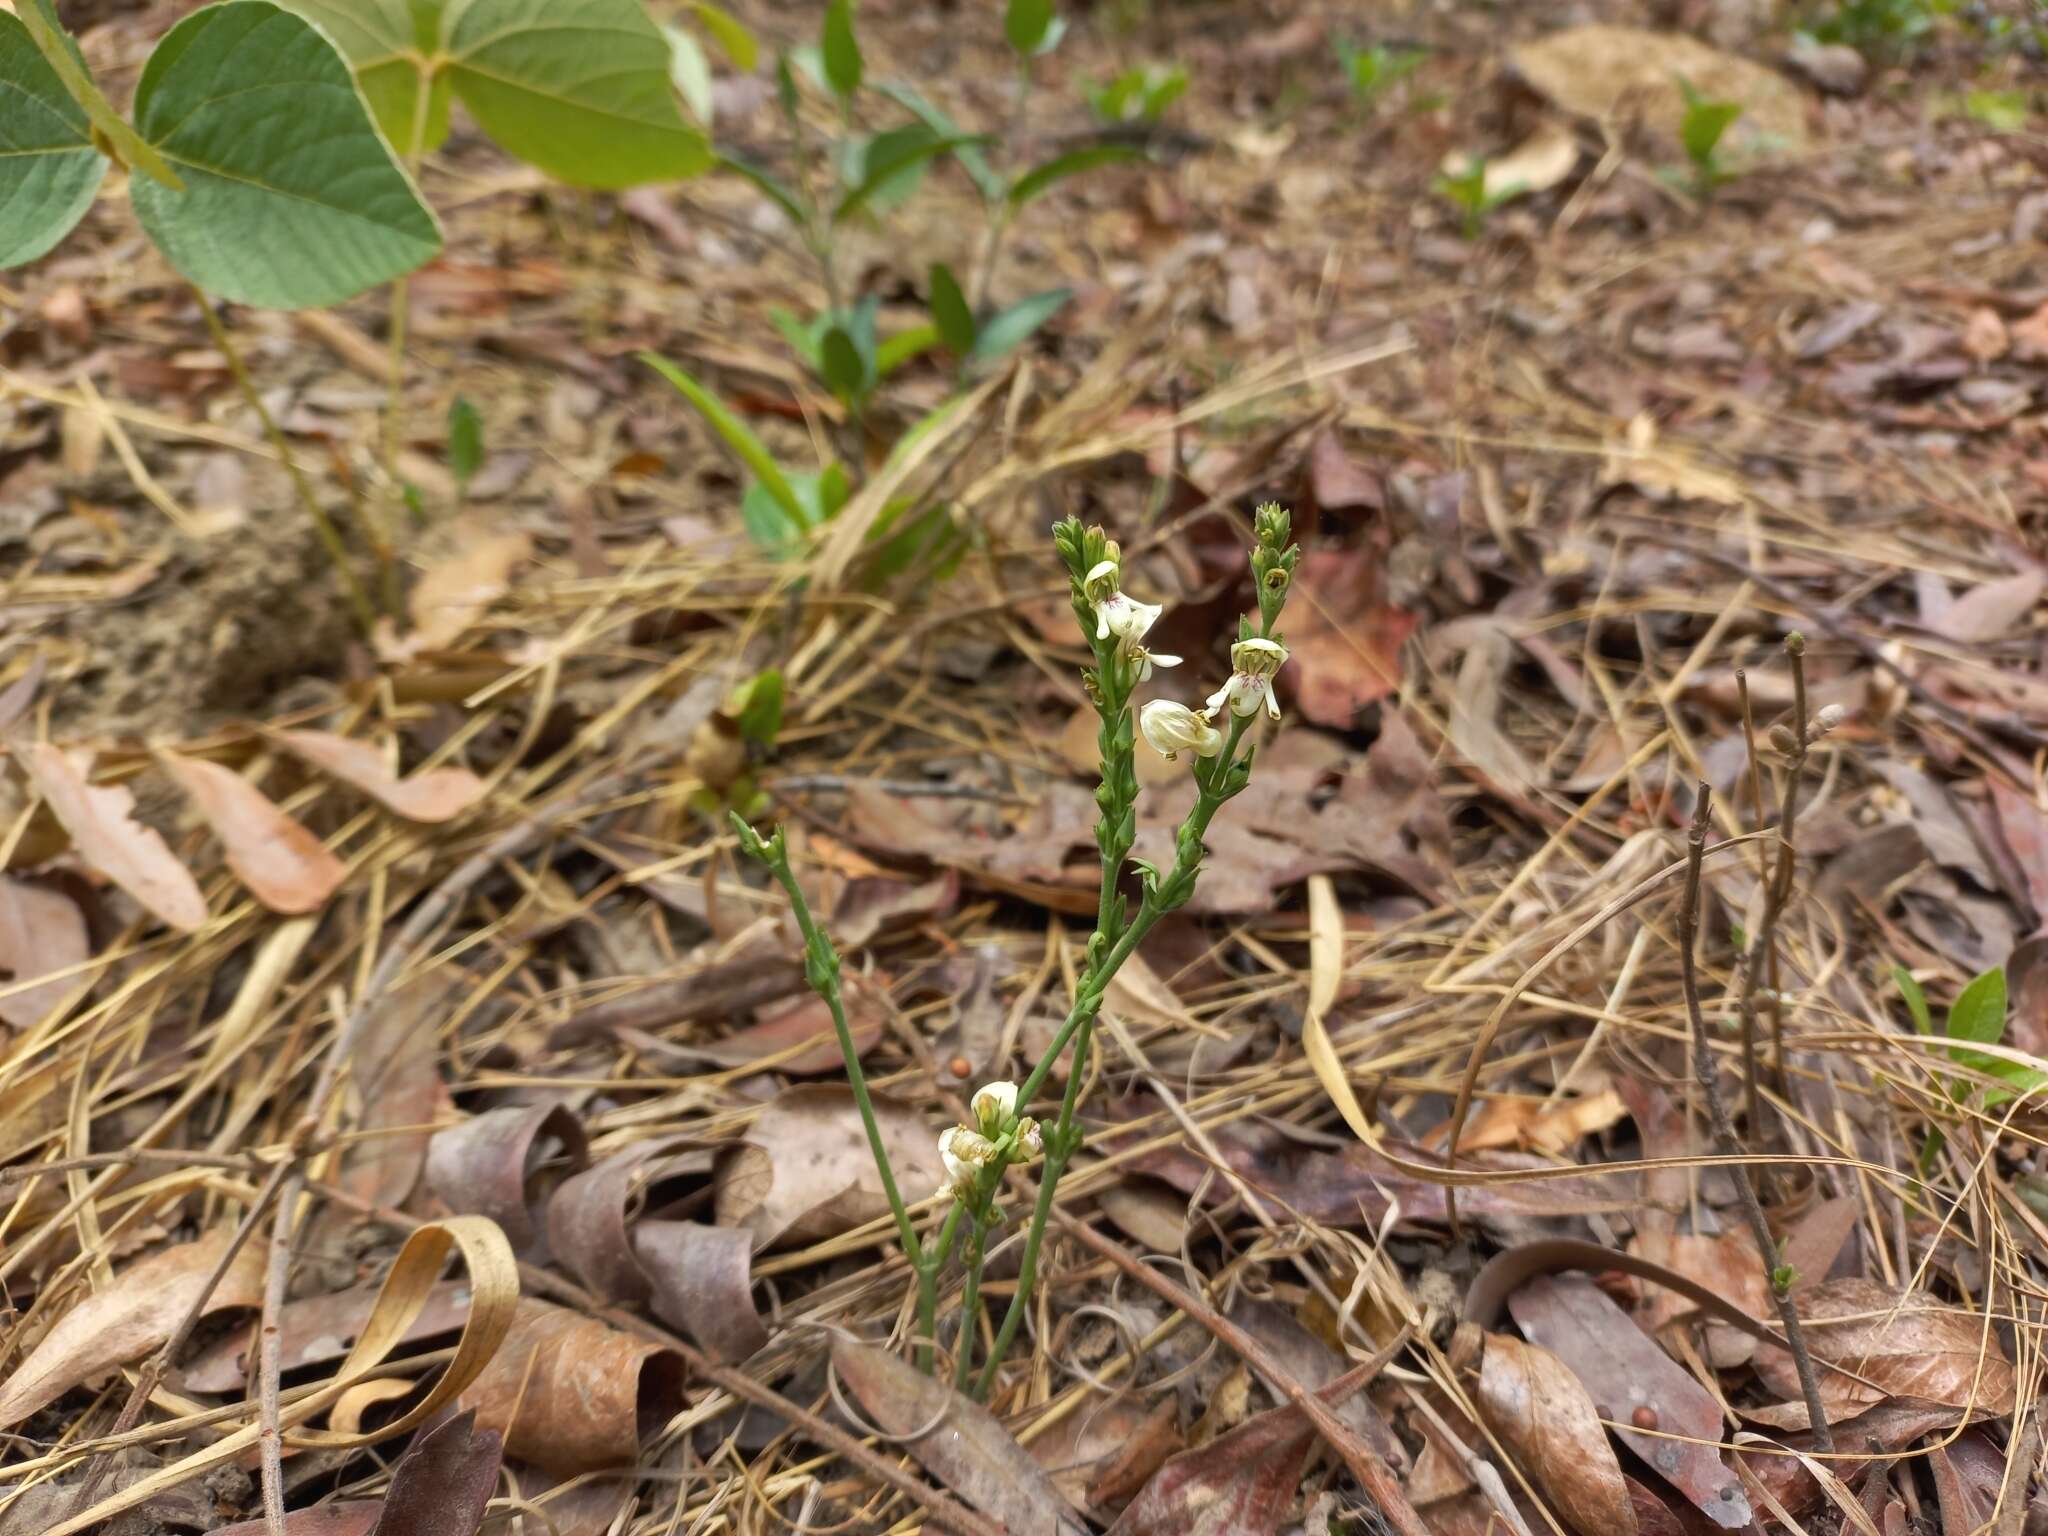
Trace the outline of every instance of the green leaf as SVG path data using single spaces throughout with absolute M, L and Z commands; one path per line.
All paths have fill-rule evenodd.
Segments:
M 859 350 L 846 330 L 834 324 L 825 331 L 821 347 L 822 375 L 828 387 L 842 402 L 850 403 L 860 400 L 867 392 L 867 370 Z
M 671 80 L 694 119 L 708 128 L 713 122 L 715 114 L 710 66 L 704 50 L 692 35 L 681 28 L 665 25 L 661 28 L 671 48 Z
M 922 122 L 941 136 L 961 140 L 968 137 L 951 117 L 907 84 L 885 82 L 876 86 L 880 92 L 908 110 Z M 963 142 L 954 151 L 956 159 L 985 200 L 993 203 L 1003 197 L 1006 187 L 1005 179 L 993 170 L 977 145 Z
M 94 199 L 108 163 L 93 145 L 90 118 L 65 90 L 62 80 L 37 50 L 27 28 L 14 16 L 0 14 L 0 113 L 0 268 L 12 267 L 42 256 L 76 225 Z
M 1948 1015 L 1946 1033 L 1950 1039 L 1992 1044 L 2000 1042 L 2005 1029 L 2007 1000 L 2006 978 L 2002 968 L 1995 967 L 1980 974 L 1967 985 L 1951 1005 Z
M 440 250 L 440 230 L 373 124 L 344 60 L 321 30 L 267 0 L 227 0 L 189 15 L 162 38 L 144 70 L 135 95 L 136 127 L 186 181 L 182 194 L 145 179 L 131 177 L 130 196 L 144 229 L 180 273 L 204 289 L 243 303 L 286 309 L 334 304 L 411 271 Z
M 1005 16 L 1005 34 L 1013 50 L 1019 55 L 1027 58 L 1036 54 L 1044 43 L 1054 16 L 1052 0 L 1008 0 Z
M 790 482 L 760 439 L 728 408 L 685 371 L 653 352 L 640 352 L 639 359 L 658 372 L 685 397 L 755 477 L 758 486 L 790 521 L 800 528 L 806 525 L 805 512 Z
M 783 716 L 785 691 L 783 673 L 778 669 L 770 668 L 758 673 L 737 688 L 727 701 L 724 713 L 735 720 L 742 739 L 764 748 L 772 746 L 780 729 Z
M 1906 1002 L 1917 1032 L 1922 1035 L 1931 1036 L 1933 1032 L 1931 1013 L 1924 991 L 1918 982 L 1904 966 L 1896 964 L 1892 968 L 1892 976 Z
M 678 111 L 670 77 L 671 49 L 638 0 L 449 0 L 442 22 L 452 88 L 487 134 L 513 154 L 565 183 L 606 189 L 697 175 L 713 163 L 708 141 Z
M 916 503 L 907 497 L 892 501 L 866 537 L 872 550 L 863 563 L 863 573 L 870 585 L 884 582 L 923 562 L 933 580 L 944 579 L 966 549 L 966 538 L 945 505 L 932 506 L 908 521 L 904 516 Z
M 877 380 L 885 380 L 914 358 L 940 344 L 940 333 L 934 325 L 924 324 L 911 327 L 889 337 L 877 346 L 874 365 Z
M 94 82 L 74 41 L 64 28 L 51 0 L 25 0 L 15 11 L 30 40 L 74 103 L 83 111 L 95 131 L 121 160 L 168 189 L 183 190 L 183 182 L 154 148 L 119 114 Z
M 696 0 L 693 7 L 701 25 L 708 31 L 735 68 L 744 75 L 754 73 L 759 61 L 759 45 L 752 31 L 725 9 L 707 0 Z
M 1696 166 L 1706 167 L 1712 163 L 1718 145 L 1727 128 L 1742 115 L 1743 107 L 1733 102 L 1705 100 L 1693 95 L 1689 100 L 1681 121 L 1681 139 L 1686 153 Z
M 916 152 L 935 139 L 931 129 L 919 122 L 874 135 L 849 135 L 838 145 L 837 168 L 842 187 L 860 189 L 874 183 L 866 195 L 866 204 L 877 214 L 890 212 L 906 203 L 920 186 L 930 155 Z
M 898 140 L 888 153 L 874 152 L 866 156 L 864 180 L 842 198 L 833 211 L 833 223 L 839 223 L 857 212 L 894 179 L 909 169 L 966 144 L 986 143 L 985 138 L 958 138 L 934 137 L 920 125 L 914 132 L 915 137 Z
M 466 396 L 458 395 L 450 405 L 448 420 L 448 456 L 450 471 L 464 492 L 482 465 L 484 454 L 482 419 L 476 407 Z
M 808 483 L 805 488 L 811 496 L 810 506 L 814 514 L 814 521 L 821 523 L 830 520 L 842 510 L 851 495 L 851 484 L 844 469 L 835 462 L 815 476 L 801 477 Z
M 1000 359 L 1031 336 L 1072 298 L 1072 290 L 1060 288 L 1028 297 L 990 317 L 982 326 L 970 356 L 971 362 L 984 363 Z
M 779 206 L 800 229 L 808 223 L 809 215 L 797 193 L 767 171 L 735 155 L 722 153 L 714 158 L 718 166 L 741 176 L 751 182 Z
M 851 98 L 861 85 L 864 71 L 862 55 L 854 33 L 852 0 L 829 0 L 823 26 L 821 50 L 826 82 L 831 90 L 843 100 Z
M 948 349 L 961 359 L 969 357 L 975 345 L 978 327 L 964 294 L 949 267 L 942 263 L 933 263 L 929 274 L 930 308 L 935 324 Z
M 1138 120 L 1156 123 L 1189 86 L 1189 72 L 1182 66 L 1134 66 L 1089 92 L 1090 107 L 1106 122 L 1121 123 Z
M 1008 200 L 1013 209 L 1020 208 L 1044 193 L 1061 180 L 1102 166 L 1141 158 L 1139 152 L 1128 145 L 1100 144 L 1069 152 L 1036 167 L 1019 178 L 1009 189 Z
M 319 25 L 347 58 L 381 131 L 397 152 L 410 160 L 438 148 L 447 139 L 450 122 L 451 82 L 447 73 L 427 64 L 441 53 L 442 0 L 424 0 L 416 9 L 409 0 L 290 0 L 287 8 Z
M 783 506 L 775 494 L 763 483 L 756 481 L 750 485 L 741 500 L 741 519 L 749 535 L 762 549 L 774 553 L 786 553 L 801 537 L 807 527 Z
M 821 315 L 808 322 L 803 321 L 786 309 L 776 306 L 769 309 L 769 317 L 785 341 L 814 374 L 822 378 L 824 374 L 822 343 L 824 332 L 830 325 L 830 315 Z

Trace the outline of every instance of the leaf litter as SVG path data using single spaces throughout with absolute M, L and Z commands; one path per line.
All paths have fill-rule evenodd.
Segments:
M 0 1520 L 66 1521 L 88 1481 L 214 1500 L 206 1520 L 270 1529 L 239 1484 L 178 1471 L 253 1417 L 268 1212 L 202 1307 L 196 1292 L 280 1166 L 307 1172 L 278 1321 L 283 1393 L 322 1389 L 374 1321 L 403 1233 L 452 1212 L 488 1221 L 524 1263 L 512 1326 L 464 1394 L 483 1427 L 414 1429 L 396 1453 L 298 1448 L 286 1530 L 471 1531 L 499 1472 L 564 1533 L 907 1523 L 948 1494 L 1015 1530 L 1340 1530 L 1664 1530 L 1923 1513 L 1971 1530 L 2029 1503 L 2044 1212 L 2033 1099 L 2000 1098 L 2044 1049 L 2041 541 L 2039 166 L 1950 101 L 2026 64 L 1952 18 L 1867 92 L 1842 58 L 1783 49 L 1717 4 L 1700 39 L 1628 5 L 1597 27 L 1555 9 L 1439 8 L 1402 110 L 1360 113 L 1334 67 L 1328 18 L 1153 17 L 1147 44 L 1189 66 L 1190 163 L 1052 193 L 1061 218 L 1002 250 L 994 287 L 1087 272 L 1066 315 L 977 405 L 944 494 L 977 545 L 952 578 L 856 588 L 847 558 L 765 560 L 734 532 L 735 489 L 701 429 L 619 363 L 645 345 L 715 368 L 782 450 L 808 447 L 765 309 L 802 291 L 750 189 L 711 179 L 630 206 L 567 226 L 479 142 L 457 135 L 426 176 L 462 178 L 447 258 L 414 282 L 414 339 L 451 366 L 413 379 L 409 417 L 500 386 L 477 510 L 409 549 L 408 631 L 356 651 L 324 615 L 330 584 L 194 316 L 117 259 L 13 272 L 0 471 L 22 521 L 0 715 L 14 763 L 0 901 L 0 1120 L 7 1150 Z M 1197 1310 L 1169 1306 L 1055 1227 L 1039 1306 L 986 1408 L 914 1372 L 895 1345 L 906 1279 L 800 953 L 689 797 L 742 784 L 806 827 L 804 869 L 848 954 L 853 1023 L 917 1221 L 937 1220 L 935 1134 L 981 1079 L 1022 1074 L 1062 1009 L 1095 898 L 1091 742 L 1071 736 L 1073 635 L 1035 548 L 1042 498 L 1110 525 L 1168 610 L 1187 698 L 1214 686 L 1239 585 L 1218 533 L 1257 498 L 1297 494 L 1306 547 L 1281 729 L 1212 845 L 1196 901 L 1111 997 L 1085 1081 L 1087 1140 L 1059 1211 L 1196 1288 Z M 1746 1011 L 1771 837 L 1706 856 L 1704 1006 L 1776 1252 L 1759 1251 L 1696 1103 L 1668 883 L 1607 909 L 1678 856 L 1697 775 L 1715 782 L 1716 839 L 1768 828 L 1786 807 L 1787 630 L 1801 629 L 1813 704 L 1840 706 L 1799 787 L 1797 883 Z M 1824 1478 L 1790 1360 L 1670 1291 L 1595 1271 L 1529 1279 L 1472 1374 L 1443 1347 L 1483 1256 L 1559 1236 L 1654 1260 L 1769 1320 L 1775 1270 L 1805 1314 L 1835 1444 L 1867 1457 Z M 300 456 L 338 504 L 375 486 L 387 353 L 369 308 L 270 333 L 257 367 Z M 403 1368 L 332 1411 L 375 1433 L 414 1400 L 481 1303 L 438 1270 L 390 1344 Z M 2008 970 L 2010 1019 L 1965 1062 L 1918 1031 L 1893 967 L 1944 1009 L 1987 967 Z M 1401 1339 L 1367 1390 L 1330 1410 L 1394 1478 L 1375 1495 L 1292 1400 Z M 1680 80 L 1741 107 L 1712 197 L 1684 190 Z M 741 658 L 782 675 L 782 730 L 742 745 L 719 714 Z M 1470 242 L 1430 187 L 1447 154 L 1480 155 L 1501 202 Z M 963 67 L 931 89 L 963 123 L 994 122 L 971 85 L 1001 30 L 955 19 Z M 101 1448 L 138 1381 L 196 1308 L 129 1462 Z M 1138 851 L 1156 856 L 1187 800 L 1185 781 L 1146 765 Z M 934 36 L 914 7 L 862 9 L 876 57 L 919 58 Z M 863 292 L 909 295 L 925 268 L 861 230 Z M 765 136 L 770 94 L 720 74 L 719 132 Z M 1077 13 L 1061 65 L 1110 75 L 1123 45 Z M 330 1121 L 301 1127 L 308 1091 L 359 1006 Z M 836 1441 L 826 1362 L 863 1418 L 905 1445 Z M 978 218 L 966 187 L 931 175 L 932 227 Z M 229 529 L 167 543 L 161 495 Z M 944 370 L 911 364 L 889 409 L 942 397 Z M 411 442 L 399 473 L 452 489 L 437 443 Z M 1475 1099 L 1453 1149 L 1451 1108 L 1469 1064 Z M 1743 1029 L 1761 1043 L 1752 1114 Z

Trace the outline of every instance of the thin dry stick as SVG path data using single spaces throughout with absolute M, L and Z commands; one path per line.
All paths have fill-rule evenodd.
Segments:
M 1747 752 L 1748 779 L 1752 809 L 1752 826 L 1763 826 L 1763 806 L 1760 765 L 1755 736 L 1753 713 L 1744 670 L 1738 668 L 1735 673 Z M 1746 1122 L 1754 1131 L 1759 1125 L 1759 1089 L 1755 1050 L 1753 1008 L 1738 1005 L 1745 1079 Z M 1750 956 L 1744 954 L 1740 989 L 1746 995 Z M 1767 882 L 1771 877 L 1768 855 L 1759 859 L 1759 875 Z
M 369 635 L 375 624 L 375 612 L 349 560 L 347 548 L 339 532 L 318 501 L 310 483 L 293 454 L 279 424 L 261 398 L 238 350 L 211 299 L 195 284 L 192 290 L 216 346 L 220 349 L 244 399 L 260 420 L 276 455 L 289 474 L 299 498 L 335 570 L 365 635 Z
M 1795 830 L 1799 795 L 1807 759 L 1809 724 L 1803 659 L 1806 643 L 1802 634 L 1793 630 L 1784 640 L 1795 691 L 1787 751 L 1790 763 L 1779 820 L 1775 854 L 1757 932 L 1751 938 L 1739 1004 L 1746 1048 L 1754 1036 L 1755 994 L 1764 966 L 1768 966 L 1772 998 L 1773 1072 L 1781 1098 L 1788 1092 L 1783 1031 L 1781 979 L 1776 941 L 1777 924 L 1793 890 L 1796 858 Z M 1752 1130 L 1757 1129 L 1754 1097 L 1751 1099 Z M 1754 1060 L 1747 1065 L 1754 1078 Z
M 1798 1375 L 1817 1449 L 1830 1455 L 1834 1449 L 1814 1369 L 1789 1286 L 1780 1285 L 1774 1262 L 1776 1245 L 1752 1182 L 1745 1152 L 1737 1136 L 1720 1091 L 1718 1075 L 1701 1006 L 1695 953 L 1703 858 L 1711 808 L 1712 787 L 1703 781 L 1698 784 L 1698 802 L 1689 833 L 1686 875 L 1678 921 L 1682 986 L 1693 1037 L 1694 1072 L 1699 1084 L 1719 1151 L 1729 1160 L 1740 1205 L 1752 1231 Z
M 1428 1529 L 1405 1496 L 1390 1468 L 1373 1448 L 1335 1416 L 1322 1394 L 1308 1389 L 1252 1335 L 1219 1313 L 1216 1309 L 1081 1220 L 1056 1207 L 1054 1214 L 1062 1229 L 1136 1281 L 1196 1321 L 1274 1385 L 1304 1414 L 1376 1502 L 1386 1522 L 1400 1536 L 1428 1536 Z M 1376 1359 L 1341 1380 L 1348 1382 L 1355 1376 L 1368 1380 L 1385 1360 Z M 1388 1358 L 1405 1340 L 1405 1334 L 1400 1334 L 1382 1353 Z

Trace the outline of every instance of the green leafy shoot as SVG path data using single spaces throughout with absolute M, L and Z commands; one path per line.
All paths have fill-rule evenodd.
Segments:
M 1013 210 L 1021 208 L 1045 193 L 1062 180 L 1105 165 L 1128 162 L 1142 157 L 1132 146 L 1116 144 L 1097 144 L 1068 152 L 1038 166 L 1020 176 L 1008 189 L 1007 200 Z
M 1034 334 L 1072 298 L 1072 290 L 1061 288 L 1032 295 L 990 316 L 980 327 L 975 343 L 969 354 L 969 361 L 976 364 L 990 363 L 1001 359 Z
M 1518 187 L 1510 186 L 1488 190 L 1487 161 L 1482 156 L 1467 157 L 1462 170 L 1441 172 L 1434 180 L 1433 189 L 1461 213 L 1461 236 L 1468 241 L 1477 239 L 1484 230 L 1485 221 L 1495 208 L 1516 194 Z
M 1903 965 L 1895 964 L 1892 968 L 1892 975 L 1904 998 L 1917 1032 L 1924 1036 L 1931 1036 L 1933 1032 L 1932 1016 L 1924 991 L 1919 983 Z
M 1678 80 L 1684 103 L 1680 134 L 1683 147 L 1692 165 L 1696 187 L 1704 196 L 1727 179 L 1718 157 L 1718 147 L 1726 131 L 1742 114 L 1744 109 L 1739 103 L 1704 98 L 1682 75 Z
M 798 531 L 810 527 L 812 519 L 788 477 L 756 434 L 696 379 L 665 358 L 651 352 L 641 352 L 640 360 L 657 371 L 693 406 L 753 476 L 757 487 Z
M 944 344 L 958 359 L 965 360 L 974 350 L 978 333 L 978 325 L 962 290 L 950 268 L 943 263 L 933 263 L 928 274 L 929 305 L 933 321 Z
M 483 429 L 481 416 L 474 404 L 466 396 L 458 395 L 450 405 L 448 417 L 448 455 L 449 469 L 457 484 L 459 494 L 466 495 L 470 484 L 480 469 L 484 459 Z
M 2011 134 L 2025 131 L 2032 115 L 2032 106 L 2029 93 L 2023 90 L 1980 89 L 1970 89 L 1962 99 L 1962 113 L 1993 132 Z
M 849 102 L 862 84 L 864 73 L 864 60 L 854 32 L 852 0 L 828 0 L 820 43 L 825 82 L 842 103 Z
M 1091 108 L 1100 120 L 1113 124 L 1136 122 L 1155 123 L 1161 120 L 1169 108 L 1184 95 L 1190 84 L 1189 72 L 1181 65 L 1148 64 L 1133 67 L 1091 89 L 1088 97 Z
M 784 680 L 781 670 L 771 668 L 759 672 L 742 684 L 728 697 L 723 712 L 736 722 L 742 739 L 757 748 L 765 750 L 773 746 L 782 724 L 784 704 Z
M 1804 31 L 1819 42 L 1848 44 L 1871 58 L 1899 58 L 1935 29 L 1937 17 L 1937 0 L 1838 0 L 1818 13 Z
M 759 63 L 759 44 L 752 31 L 725 9 L 707 0 L 695 0 L 692 7 L 699 22 L 723 51 L 734 68 L 743 74 L 753 74 Z
M 1377 44 L 1364 48 L 1349 40 L 1339 40 L 1337 51 L 1353 96 L 1362 106 L 1373 107 L 1391 90 L 1415 71 L 1428 56 L 1427 50 Z

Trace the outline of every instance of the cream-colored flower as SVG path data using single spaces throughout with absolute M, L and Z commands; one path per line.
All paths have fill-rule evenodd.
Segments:
M 973 1186 L 981 1169 L 996 1158 L 996 1149 L 992 1141 L 978 1132 L 958 1125 L 947 1128 L 939 1137 L 939 1150 L 952 1190 L 963 1191 Z
M 1139 648 L 1139 643 L 1163 612 L 1163 606 L 1138 602 L 1120 589 L 1120 568 L 1116 560 L 1103 560 L 1090 570 L 1082 583 L 1084 596 L 1093 607 L 1098 619 L 1097 640 L 1116 636 L 1127 659 Z
M 1026 1116 L 1017 1121 L 1015 1144 L 1017 1151 L 1017 1160 L 1025 1163 L 1038 1161 L 1044 1155 L 1044 1145 L 1042 1131 L 1036 1119 Z
M 1019 1090 L 1016 1084 L 1006 1081 L 988 1083 L 978 1089 L 971 1099 L 970 1108 L 983 1136 L 991 1138 L 999 1136 L 1015 1117 Z
M 1169 761 L 1177 760 L 1178 753 L 1185 750 L 1203 758 L 1213 757 L 1222 750 L 1223 739 L 1206 715 L 1169 700 L 1152 700 L 1140 710 L 1140 730 L 1149 744 Z
M 1263 706 L 1270 718 L 1279 719 L 1280 710 L 1272 688 L 1272 678 L 1289 654 L 1277 641 L 1255 637 L 1235 643 L 1232 649 L 1233 672 L 1226 684 L 1207 700 L 1208 707 L 1213 713 L 1227 704 L 1231 713 L 1241 717 L 1252 716 Z
M 1168 668 L 1180 665 L 1183 658 L 1177 655 L 1154 653 L 1141 644 L 1126 644 L 1119 648 L 1124 659 L 1136 665 L 1135 682 L 1141 684 L 1149 680 L 1155 667 Z

